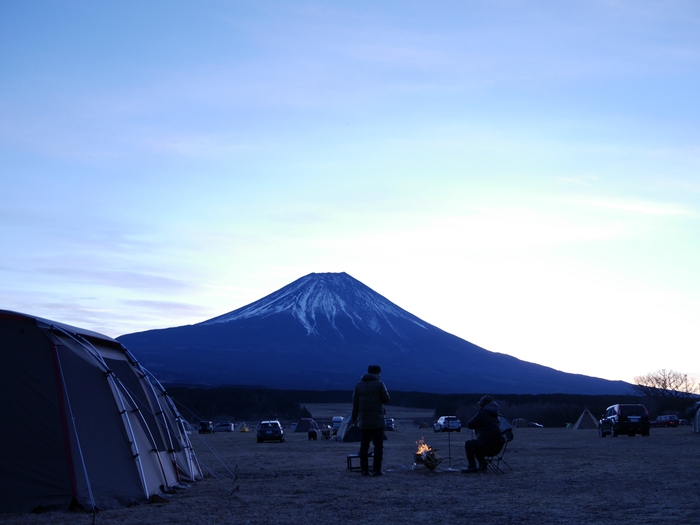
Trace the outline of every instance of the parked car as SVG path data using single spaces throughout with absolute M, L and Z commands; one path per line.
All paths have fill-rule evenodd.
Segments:
M 392 418 L 385 418 L 385 430 L 390 431 L 395 431 L 395 420 Z
M 528 425 L 529 427 L 538 428 L 543 428 L 543 425 L 536 422 L 529 422 Z
M 656 428 L 661 427 L 669 427 L 674 428 L 680 425 L 680 419 L 675 415 L 662 415 L 657 417 L 654 421 L 651 422 L 651 426 Z
M 199 434 L 203 434 L 208 433 L 212 434 L 215 433 L 214 427 L 211 421 L 200 421 L 198 431 Z
M 215 432 L 232 432 L 236 429 L 233 423 L 229 421 L 222 421 L 224 422 L 219 422 L 215 424 L 214 428 Z
M 455 416 L 442 416 L 434 423 L 433 428 L 434 432 L 461 432 L 461 421 Z
M 638 433 L 644 436 L 649 436 L 650 422 L 648 412 L 645 406 L 641 404 L 617 404 L 609 407 L 600 419 L 598 427 L 600 437 L 605 437 L 609 435 L 616 437 L 621 434 L 626 434 L 631 437 Z
M 285 440 L 283 428 L 279 421 L 275 420 L 261 421 L 257 427 L 257 442 L 261 443 L 265 441 L 275 441 L 284 442 Z
M 338 431 L 344 420 L 345 419 L 341 416 L 334 416 L 332 419 L 332 423 L 331 428 L 333 436 L 334 435 L 336 435 Z

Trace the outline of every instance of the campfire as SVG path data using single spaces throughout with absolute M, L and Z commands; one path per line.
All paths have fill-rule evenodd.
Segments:
M 418 464 L 422 464 L 432 471 L 441 463 L 442 459 L 437 455 L 436 450 L 425 443 L 424 438 L 422 438 L 416 442 L 418 449 L 414 456 L 414 469 Z

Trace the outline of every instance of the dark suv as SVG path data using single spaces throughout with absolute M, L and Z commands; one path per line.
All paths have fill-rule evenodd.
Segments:
M 649 436 L 650 422 L 648 412 L 645 406 L 640 404 L 618 404 L 609 406 L 599 422 L 598 428 L 600 437 L 605 437 L 609 435 L 616 437 L 621 434 L 625 434 L 631 437 L 638 433 L 644 436 Z
M 208 433 L 211 434 L 215 433 L 214 424 L 210 421 L 200 421 L 198 431 L 199 435 L 200 434 Z
M 271 420 L 269 421 L 263 421 L 258 424 L 257 431 L 257 442 L 261 443 L 265 441 L 279 441 L 280 443 L 285 441 L 284 431 L 279 421 L 275 420 Z

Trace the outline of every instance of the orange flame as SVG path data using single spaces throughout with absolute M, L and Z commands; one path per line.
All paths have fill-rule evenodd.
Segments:
M 418 444 L 418 449 L 417 454 L 421 454 L 432 451 L 431 447 L 425 443 L 424 438 L 419 439 L 421 440 L 416 441 L 417 446 Z

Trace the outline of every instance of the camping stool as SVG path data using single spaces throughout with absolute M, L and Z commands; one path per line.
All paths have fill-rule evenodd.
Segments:
M 347 454 L 347 469 L 351 471 L 357 471 L 361 470 L 361 466 L 359 462 L 359 457 L 360 459 L 359 453 L 354 454 Z M 373 458 L 373 451 L 368 453 L 368 458 Z M 358 459 L 356 466 L 353 464 L 353 460 Z M 373 464 L 368 466 L 373 469 Z

